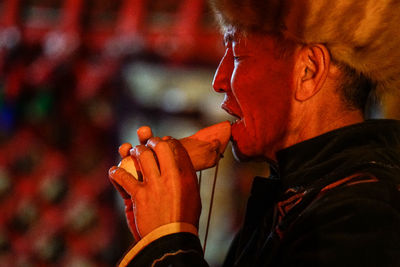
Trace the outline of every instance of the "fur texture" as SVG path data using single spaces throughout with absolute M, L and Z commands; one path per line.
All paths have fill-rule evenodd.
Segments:
M 259 0 L 210 0 L 212 8 L 223 27 L 233 27 L 244 30 L 259 30 L 269 32 L 278 32 L 287 37 L 303 43 L 321 43 L 327 46 L 335 60 L 346 64 L 365 75 L 378 84 L 377 92 L 400 92 L 400 0 L 394 0 Z

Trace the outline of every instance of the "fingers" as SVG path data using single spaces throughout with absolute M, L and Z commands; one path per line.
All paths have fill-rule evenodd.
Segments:
M 151 149 L 143 145 L 139 145 L 132 149 L 131 151 L 131 155 L 134 156 L 139 164 L 141 170 L 143 175 L 146 179 L 150 179 L 155 178 L 160 176 L 160 173 L 157 162 Z
M 149 139 L 153 137 L 153 134 L 151 128 L 148 126 L 141 126 L 137 131 L 138 138 L 140 142 L 140 144 L 145 145 Z
M 122 158 L 124 158 L 129 155 L 129 151 L 132 149 L 132 145 L 129 143 L 125 143 L 121 145 L 118 150 L 121 157 Z
M 160 167 L 160 172 L 161 174 L 170 173 L 176 171 L 176 163 L 175 156 L 173 150 L 174 148 L 169 145 L 168 142 L 161 140 L 163 139 L 157 138 L 152 138 L 147 142 L 147 146 L 151 148 L 155 153 L 157 157 Z
M 147 146 L 154 150 L 158 159 L 160 166 L 160 170 L 161 174 L 164 174 L 174 172 L 181 172 L 185 173 L 188 171 L 192 171 L 193 167 L 190 159 L 186 151 L 179 141 L 173 138 L 169 138 L 165 141 L 159 138 L 152 138 L 148 141 Z
M 118 191 L 123 198 L 126 199 L 130 198 L 135 196 L 137 191 L 141 185 L 140 184 L 130 173 L 126 172 L 123 168 L 119 168 L 115 166 L 113 166 L 109 171 L 109 177 L 111 182 Z
M 172 138 L 173 139 L 168 140 L 167 142 L 174 153 L 175 161 L 180 164 L 179 165 L 180 170 L 184 173 L 189 173 L 194 172 L 194 169 L 190 158 L 187 151 L 186 150 L 181 143 L 177 140 Z
M 148 126 L 141 126 L 137 131 L 138 138 L 140 142 L 140 144 L 144 145 L 153 135 L 151 128 Z M 132 145 L 129 143 L 123 143 L 119 148 L 119 153 L 122 158 L 123 158 L 129 155 L 129 151 L 132 149 Z

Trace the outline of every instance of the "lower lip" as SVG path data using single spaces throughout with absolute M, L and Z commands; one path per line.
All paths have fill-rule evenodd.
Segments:
M 241 123 L 242 121 L 242 119 L 238 119 L 234 120 L 232 123 L 231 121 L 231 125 L 235 125 Z
M 243 139 L 245 131 L 243 124 L 244 125 L 243 119 L 242 121 L 238 119 L 232 123 L 231 134 L 231 138 L 232 148 L 233 154 L 236 160 L 241 161 L 246 158 L 243 155 L 239 148 L 239 143 L 242 143 L 246 141 Z
M 236 120 L 235 121 L 231 123 L 231 127 L 232 137 L 238 129 L 236 128 L 240 127 L 241 124 L 243 124 L 243 120 L 238 119 Z

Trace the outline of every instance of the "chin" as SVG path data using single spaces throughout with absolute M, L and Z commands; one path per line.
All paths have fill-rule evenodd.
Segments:
M 238 145 L 234 140 L 231 141 L 232 145 L 232 152 L 234 157 L 236 161 L 240 162 L 257 161 L 265 161 L 269 163 L 275 161 L 271 158 L 273 157 L 266 157 L 257 153 L 247 153 L 241 150 Z
M 270 163 L 275 162 L 274 156 L 268 154 L 269 156 L 265 155 L 268 153 L 262 153 L 262 151 L 257 151 L 255 148 L 256 146 L 250 142 L 249 138 L 251 138 L 248 133 L 244 132 L 244 128 L 239 125 L 233 125 L 232 130 L 231 142 L 232 146 L 232 152 L 234 157 L 236 161 L 240 162 L 257 161 L 262 161 Z
M 250 146 L 249 139 L 249 135 L 246 130 L 243 120 L 239 120 L 232 124 L 232 134 L 231 138 L 232 148 L 233 155 L 235 159 L 236 160 L 240 162 L 245 162 L 250 160 L 253 158 L 252 155 L 251 151 L 248 151 Z
M 257 153 L 253 153 L 249 147 L 250 144 L 245 141 L 247 143 L 243 144 L 242 140 L 238 139 L 237 140 L 233 134 L 231 138 L 232 148 L 232 152 L 234 157 L 236 161 L 241 162 L 245 162 L 259 159 L 261 158 L 255 154 Z
M 236 161 L 241 162 L 245 162 L 250 160 L 250 157 L 246 156 L 239 150 L 235 141 L 232 141 L 232 152 L 234 157 Z

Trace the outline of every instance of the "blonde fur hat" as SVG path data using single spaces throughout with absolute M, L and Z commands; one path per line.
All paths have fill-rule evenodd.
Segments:
M 325 44 L 336 61 L 346 64 L 377 83 L 377 92 L 400 92 L 400 1 L 396 0 L 262 0 L 210 0 L 212 8 L 223 27 L 233 27 L 244 30 L 255 30 L 269 32 L 278 32 L 289 38 L 305 44 L 316 43 Z

